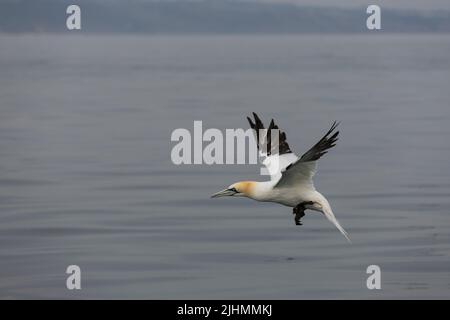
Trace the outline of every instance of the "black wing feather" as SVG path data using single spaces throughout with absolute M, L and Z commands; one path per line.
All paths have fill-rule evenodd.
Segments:
M 301 162 L 313 161 L 317 160 L 321 157 L 328 152 L 327 150 L 335 146 L 335 144 L 338 139 L 339 131 L 333 132 L 337 127 L 339 123 L 334 121 L 331 127 L 327 133 L 310 149 L 305 153 L 302 156 L 299 160 Z
M 261 143 L 266 140 L 267 146 L 267 156 L 279 152 L 279 156 L 280 155 L 288 153 L 292 153 L 288 144 L 286 141 L 286 136 L 285 132 L 282 132 L 272 119 L 268 128 L 264 135 L 265 136 L 261 136 L 262 132 L 259 131 L 265 129 L 264 125 L 261 120 L 257 114 L 253 112 L 254 122 L 248 116 L 247 119 L 251 127 L 255 132 L 258 148 L 261 149 Z M 279 134 L 279 150 L 272 150 L 277 148 L 274 145 L 272 149 L 271 136 L 271 130 L 278 130 Z

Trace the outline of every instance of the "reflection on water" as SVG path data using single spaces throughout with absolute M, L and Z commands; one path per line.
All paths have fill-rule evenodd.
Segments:
M 8 298 L 342 298 L 450 298 L 449 142 L 450 62 L 448 36 L 403 35 L 379 36 L 200 36 L 168 37 L 94 36 L 84 37 L 52 36 L 3 36 L 0 58 L 0 298 Z M 174 166 L 170 160 L 170 133 L 177 128 L 192 128 L 194 120 L 202 120 L 204 127 L 229 128 L 247 127 L 245 116 L 254 110 L 267 119 L 274 116 L 287 132 L 290 146 L 300 153 L 316 142 L 334 119 L 341 121 L 341 141 L 321 162 L 315 185 L 328 197 L 341 223 L 349 232 L 355 244 L 351 245 L 318 213 L 306 215 L 302 228 L 294 225 L 290 208 L 242 199 L 209 199 L 210 194 L 240 179 L 258 179 L 259 166 Z M 82 267 L 82 290 L 76 293 L 65 289 L 65 270 L 72 263 Z M 366 269 L 369 264 L 378 264 L 382 271 L 382 290 L 377 292 L 366 290 Z

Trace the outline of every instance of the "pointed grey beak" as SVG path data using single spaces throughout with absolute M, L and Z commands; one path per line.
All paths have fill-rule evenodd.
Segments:
M 211 194 L 211 198 L 215 198 L 219 197 L 230 196 L 234 195 L 237 192 L 228 189 L 224 189 L 224 190 L 218 192 L 212 195 Z

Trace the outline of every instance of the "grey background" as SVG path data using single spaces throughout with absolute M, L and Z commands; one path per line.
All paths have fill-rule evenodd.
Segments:
M 289 299 L 312 298 L 450 298 L 449 148 L 449 34 L 406 34 L 198 35 L 87 35 L 69 32 L 64 34 L 2 34 L 0 43 L 0 298 L 208 298 Z M 308 213 L 301 228 L 294 225 L 290 208 L 242 199 L 209 199 L 210 194 L 240 179 L 261 179 L 258 165 L 176 166 L 170 161 L 171 133 L 176 128 L 192 129 L 194 120 L 202 120 L 205 128 L 247 128 L 245 116 L 255 110 L 267 121 L 273 116 L 287 133 L 291 148 L 300 154 L 317 141 L 333 120 L 341 120 L 341 138 L 337 146 L 321 160 L 315 186 L 328 197 L 339 219 L 354 241 L 350 246 L 334 227 L 319 214 Z M 68 291 L 65 286 L 67 265 L 78 264 L 82 271 L 82 291 Z M 369 291 L 366 287 L 366 267 L 374 263 L 382 268 L 382 291 Z

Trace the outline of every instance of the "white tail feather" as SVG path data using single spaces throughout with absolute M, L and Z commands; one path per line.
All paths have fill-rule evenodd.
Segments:
M 329 221 L 334 224 L 339 231 L 343 234 L 349 243 L 353 243 L 352 242 L 350 239 L 348 234 L 340 224 L 334 215 L 329 205 L 328 204 L 322 207 L 323 211 L 323 212 Z

